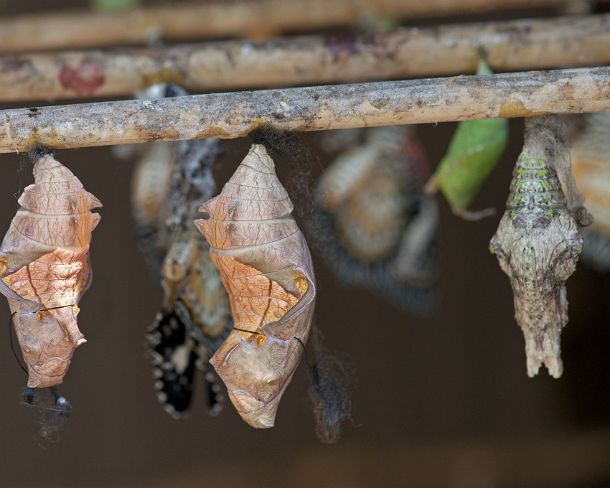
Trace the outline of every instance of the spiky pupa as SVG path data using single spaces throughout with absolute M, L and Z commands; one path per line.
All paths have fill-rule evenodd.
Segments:
M 560 333 L 568 321 L 568 305 L 565 282 L 574 271 L 582 250 L 583 242 L 579 223 L 574 216 L 582 214 L 582 209 L 569 210 L 558 174 L 569 154 L 561 123 L 553 117 L 538 117 L 526 119 L 524 147 L 515 165 L 506 210 L 490 243 L 490 251 L 496 255 L 503 271 L 509 276 L 514 294 L 515 317 L 524 334 L 528 376 L 532 377 L 537 374 L 541 365 L 545 365 L 550 375 L 558 379 L 562 374 L 563 368 L 560 352 Z

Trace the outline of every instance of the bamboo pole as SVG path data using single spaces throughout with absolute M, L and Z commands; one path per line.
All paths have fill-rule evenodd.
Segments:
M 522 117 L 551 113 L 577 113 L 610 110 L 610 67 L 550 71 L 383 82 L 211 94 L 151 100 L 132 100 L 8 110 L 0 111 L 0 153 L 28 151 L 37 144 L 57 149 L 161 141 L 170 141 L 214 137 L 230 139 L 245 136 L 255 128 L 267 123 L 286 131 L 308 131 L 403 124 L 429 123 L 473 119 Z
M 416 18 L 505 9 L 565 5 L 568 0 L 445 0 L 306 0 L 238 0 L 230 2 L 221 1 L 189 3 L 163 7 L 151 7 L 118 12 L 96 12 L 79 11 L 48 14 L 32 14 L 0 20 L 0 52 L 83 47 L 103 47 L 115 45 L 144 43 L 151 39 L 180 40 L 216 37 L 259 37 L 281 32 L 353 25 L 362 15 L 367 13 L 404 18 Z
M 604 65 L 610 63 L 610 14 L 594 16 L 453 25 L 438 27 L 401 29 L 394 32 L 340 37 L 312 36 L 257 42 L 230 41 L 163 48 L 150 48 L 109 51 L 80 51 L 0 57 L 0 101 L 65 99 L 86 96 L 112 97 L 129 95 L 155 82 L 167 81 L 177 83 L 191 90 L 254 88 L 287 85 L 399 78 L 475 72 L 480 55 L 484 55 L 494 70 L 515 70 Z

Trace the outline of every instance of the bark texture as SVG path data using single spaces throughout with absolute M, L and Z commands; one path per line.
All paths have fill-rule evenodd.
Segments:
M 391 32 L 354 35 L 291 37 L 256 42 L 242 41 L 228 41 L 166 47 L 79 51 L 68 51 L 53 53 L 26 53 L 0 57 L 0 100 L 11 101 L 72 99 L 80 97 L 107 97 L 128 96 L 152 83 L 165 82 L 177 83 L 191 90 L 202 91 L 377 80 L 441 75 L 474 73 L 481 55 L 497 71 L 605 65 L 610 62 L 610 14 L 596 16 L 538 19 L 401 29 Z
M 363 15 L 377 15 L 408 18 L 425 17 L 472 12 L 481 12 L 522 7 L 550 6 L 566 4 L 566 0 L 470 0 L 430 0 L 423 2 L 390 0 L 309 0 L 305 9 L 301 0 L 241 0 L 232 2 L 215 1 L 186 3 L 169 6 L 154 6 L 127 11 L 94 13 L 85 11 L 62 12 L 57 14 L 32 14 L 0 20 L 0 52 L 65 48 L 77 46 L 84 47 L 101 47 L 148 42 L 152 40 L 180 40 L 213 37 L 248 37 L 253 38 L 268 37 L 276 32 L 327 28 L 341 26 L 353 26 Z
M 49 155 L 44 155 L 34 165 L 35 184 L 26 187 L 18 202 L 21 206 L 13 220 L 0 248 L 0 291 L 7 297 L 13 316 L 13 322 L 22 353 L 29 370 L 28 386 L 34 388 L 48 387 L 61 383 L 70 363 L 75 348 L 86 341 L 77 326 L 78 302 L 91 283 L 89 248 L 92 232 L 100 220 L 100 215 L 90 211 L 102 205 L 98 199 L 84 190 L 80 181 L 66 168 Z
M 0 153 L 26 151 L 38 145 L 54 148 L 71 148 L 162 141 L 188 140 L 213 137 L 230 139 L 245 136 L 258 127 L 270 124 L 280 130 L 307 131 L 493 118 L 525 117 L 553 113 L 579 113 L 610 110 L 610 67 L 580 69 L 398 81 L 199 95 L 153 100 L 133 100 L 61 106 L 35 107 L 0 111 Z
M 514 294 L 515 317 L 524 334 L 528 376 L 532 377 L 537 374 L 541 365 L 545 365 L 550 375 L 558 379 L 562 375 L 563 367 L 560 354 L 560 333 L 568 321 L 568 305 L 565 282 L 574 271 L 582 250 L 583 240 L 580 228 L 582 224 L 588 223 L 588 216 L 582 207 L 569 209 L 558 174 L 565 166 L 565 157 L 569 161 L 569 149 L 557 119 L 549 116 L 527 119 L 524 147 L 515 166 L 506 211 L 490 244 L 490 249 L 497 257 L 503 271 L 509 276 Z
M 280 400 L 299 363 L 310 332 L 316 293 L 312 261 L 305 239 L 291 215 L 293 206 L 288 195 L 277 178 L 273 162 L 262 145 L 253 145 L 248 154 L 219 195 L 201 206 L 204 218 L 195 223 L 210 244 L 212 261 L 219 271 L 224 285 L 228 292 L 235 328 L 210 361 L 227 386 L 230 398 L 243 419 L 253 427 L 262 428 L 272 427 Z

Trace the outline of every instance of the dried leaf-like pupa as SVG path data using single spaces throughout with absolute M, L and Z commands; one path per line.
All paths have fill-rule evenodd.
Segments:
M 293 206 L 287 193 L 277 178 L 273 162 L 263 145 L 255 144 L 219 195 L 204 204 L 201 208 L 205 218 L 196 221 L 196 225 L 209 242 L 212 261 L 219 271 L 224 285 L 228 292 L 235 328 L 210 361 L 226 385 L 232 402 L 244 420 L 254 427 L 265 428 L 273 426 L 279 402 L 300 360 L 310 331 L 316 293 L 312 261 L 305 239 L 291 215 Z
M 528 375 L 532 378 L 544 363 L 552 377 L 559 378 L 562 373 L 562 364 L 560 356 L 560 331 L 568 322 L 566 289 L 565 282 L 574 271 L 582 249 L 583 241 L 577 216 L 582 215 L 582 209 L 569 210 L 558 175 L 569 152 L 559 120 L 552 117 L 526 118 L 525 143 L 514 170 L 506 211 L 490 244 L 490 249 L 497 257 L 503 271 L 509 276 L 514 294 L 515 317 L 524 333 Z
M 439 268 L 438 249 L 438 213 L 435 199 L 423 193 L 423 184 L 428 175 L 425 157 L 412 129 L 408 126 L 371 129 L 365 143 L 339 157 L 320 178 L 316 196 L 319 207 L 317 241 L 325 261 L 341 280 L 349 284 L 373 288 L 382 296 L 409 310 L 427 311 L 437 298 L 435 286 Z
M 594 220 L 592 226 L 585 232 L 583 258 L 588 263 L 600 271 L 610 271 L 610 111 L 586 115 L 586 125 L 573 141 L 571 155 L 573 172 L 577 187 L 583 194 L 587 208 L 593 216 Z
M 28 386 L 34 388 L 48 387 L 61 383 L 70 363 L 75 348 L 86 341 L 77 326 L 78 302 L 91 283 L 91 273 L 89 259 L 89 248 L 92 232 L 100 220 L 100 215 L 90 211 L 101 206 L 100 201 L 84 189 L 74 174 L 48 154 L 38 158 L 33 169 L 35 183 L 26 187 L 19 200 L 21 207 L 13 219 L 0 248 L 1 273 L 0 290 L 7 298 L 13 315 L 13 320 L 22 353 L 29 370 Z

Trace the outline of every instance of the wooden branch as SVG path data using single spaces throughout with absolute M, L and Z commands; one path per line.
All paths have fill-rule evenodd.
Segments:
M 263 124 L 271 124 L 286 131 L 308 131 L 403 124 L 429 123 L 473 119 L 522 117 L 553 113 L 578 113 L 610 110 L 610 67 L 564 70 L 383 82 L 344 85 L 211 94 L 151 100 L 132 100 L 0 111 L 0 152 L 21 152 L 40 144 L 56 149 L 161 141 L 168 141 L 214 137 L 231 139 L 244 136 Z
M 306 8 L 301 0 L 240 0 L 232 2 L 218 1 L 180 4 L 166 7 L 152 7 L 119 12 L 102 12 L 94 13 L 83 11 L 24 15 L 19 17 L 7 18 L 0 21 L 0 52 L 10 52 L 31 50 L 84 47 L 102 47 L 114 45 L 143 43 L 160 37 L 167 40 L 180 40 L 216 37 L 259 37 L 285 31 L 314 29 L 353 25 L 363 14 L 368 13 L 404 18 L 428 17 L 473 12 L 483 12 L 504 9 L 565 5 L 569 0 L 439 0 L 414 1 L 396 0 L 307 0 Z
M 313 36 L 258 42 L 229 41 L 167 48 L 134 49 L 110 51 L 80 51 L 0 57 L 0 101 L 55 99 L 88 96 L 108 97 L 129 95 L 155 82 L 167 81 L 177 83 L 191 90 L 227 89 L 411 77 L 475 72 L 480 54 L 484 55 L 494 70 L 515 70 L 604 65 L 610 62 L 610 14 L 595 16 L 455 25 L 439 27 L 402 29 L 391 33 L 341 37 Z

